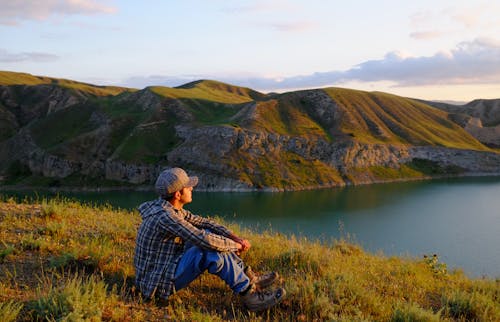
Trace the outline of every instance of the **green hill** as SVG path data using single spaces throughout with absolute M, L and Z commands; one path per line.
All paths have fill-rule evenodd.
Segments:
M 452 175 L 475 172 L 500 173 L 499 153 L 484 145 L 452 120 L 450 114 L 419 101 L 379 92 L 368 92 L 339 88 L 328 88 L 267 95 L 250 89 L 210 80 L 197 81 L 174 88 L 155 86 L 140 90 L 98 86 L 73 81 L 0 71 L 0 182 L 17 185 L 50 184 L 54 185 L 151 184 L 160 168 L 177 165 L 207 177 L 200 187 L 218 189 L 298 189 L 427 177 L 435 175 Z
M 98 86 L 94 85 L 70 80 L 54 78 L 42 76 L 36 76 L 26 73 L 20 73 L 4 71 L 0 71 L 0 86 L 27 85 L 31 86 L 40 85 L 54 85 L 75 90 L 97 96 L 117 95 L 127 91 L 133 91 L 133 89 L 114 86 Z
M 342 89 L 326 89 L 327 93 L 341 106 L 348 115 L 340 126 L 343 133 L 352 133 L 354 137 L 362 141 L 374 143 L 397 143 L 417 145 L 434 145 L 466 149 L 487 150 L 483 145 L 453 122 L 447 119 L 446 113 L 414 100 L 384 93 L 376 92 L 372 93 Z

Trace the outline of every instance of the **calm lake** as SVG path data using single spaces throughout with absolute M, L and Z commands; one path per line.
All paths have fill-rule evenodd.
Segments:
M 418 257 L 435 254 L 451 268 L 461 268 L 471 277 L 487 276 L 495 278 L 500 276 L 500 177 L 492 178 L 467 178 L 373 185 L 298 192 L 272 193 L 216 193 L 194 192 L 193 202 L 186 207 L 196 214 L 217 215 L 258 231 L 268 230 L 327 241 L 348 237 L 372 253 L 382 252 L 386 255 Z M 60 194 L 68 197 L 95 203 L 107 203 L 118 207 L 132 209 L 142 202 L 155 198 L 154 192 L 101 192 L 103 193 Z M 50 196 L 50 193 L 38 192 L 38 196 Z

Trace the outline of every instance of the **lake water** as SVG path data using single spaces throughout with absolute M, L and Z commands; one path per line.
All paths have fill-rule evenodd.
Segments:
M 419 257 L 435 254 L 451 268 L 461 268 L 472 277 L 500 277 L 500 177 L 494 178 L 469 178 L 382 184 L 311 191 L 275 193 L 217 193 L 193 192 L 193 202 L 186 207 L 195 213 L 220 216 L 258 231 L 268 230 L 328 241 L 348 236 L 365 249 L 373 253 L 382 252 L 387 255 Z M 155 198 L 154 192 L 102 192 L 104 193 L 63 194 L 84 201 L 110 204 L 118 207 L 132 209 L 142 202 Z M 38 192 L 38 196 L 47 196 L 51 194 Z

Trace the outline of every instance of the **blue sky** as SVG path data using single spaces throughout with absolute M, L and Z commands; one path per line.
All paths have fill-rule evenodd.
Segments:
M 177 86 L 196 79 L 214 79 L 266 92 L 337 86 L 373 91 L 381 91 L 418 98 L 466 101 L 478 98 L 500 98 L 500 3 L 496 1 L 427 0 L 413 1 L 347 1 L 327 0 L 289 1 L 191 0 L 173 1 L 147 0 L 143 1 L 83 0 L 0 0 L 0 69 L 83 81 L 101 85 L 113 84 L 141 88 L 151 85 Z

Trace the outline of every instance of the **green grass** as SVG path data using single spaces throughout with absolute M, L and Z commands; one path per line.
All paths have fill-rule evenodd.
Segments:
M 228 166 L 234 169 L 234 177 L 241 181 L 259 189 L 265 187 L 279 189 L 308 189 L 322 185 L 335 185 L 343 182 L 341 177 L 337 169 L 319 160 L 308 160 L 297 154 L 289 152 L 282 151 L 255 156 L 242 151 L 238 151 L 229 157 Z
M 347 173 L 347 177 L 350 182 L 355 184 L 375 181 L 392 181 L 425 178 L 426 176 L 425 174 L 406 165 L 402 165 L 397 168 L 386 167 L 382 166 L 373 166 L 366 168 L 351 168 Z
M 15 134 L 16 134 L 18 130 L 18 126 L 17 121 L 14 115 L 5 107 L 0 103 L 0 142 L 11 137 Z
M 0 85 L 8 86 L 11 85 L 31 85 L 48 84 L 52 82 L 52 78 L 40 76 L 34 76 L 30 74 L 26 73 L 21 73 L 4 71 L 0 71 Z
M 322 243 L 295 236 L 287 237 L 271 231 L 260 234 L 226 223 L 235 232 L 248 238 L 252 244 L 250 251 L 243 255 L 245 262 L 256 269 L 278 271 L 283 278 L 282 284 L 287 289 L 287 298 L 278 306 L 262 313 L 249 313 L 244 309 L 236 296 L 216 277 L 205 273 L 187 288 L 172 295 L 167 306 L 144 301 L 133 287 L 134 268 L 132 264 L 136 233 L 140 220 L 138 213 L 119 210 L 104 206 L 96 207 L 63 200 L 46 200 L 33 204 L 20 204 L 10 200 L 0 203 L 0 237 L 8 246 L 17 249 L 0 261 L 0 315 L 16 321 L 50 320 L 162 321 L 166 319 L 178 321 L 321 321 L 325 320 L 348 321 L 498 321 L 500 317 L 500 284 L 498 280 L 469 278 L 459 271 L 449 271 L 439 258 L 402 258 L 368 254 L 358 246 L 345 240 Z M 40 247 L 23 247 L 32 243 L 40 240 Z
M 349 181 L 354 184 L 370 182 L 380 182 L 420 179 L 439 176 L 454 176 L 462 174 L 466 169 L 453 165 L 443 166 L 436 162 L 430 160 L 414 158 L 411 162 L 399 165 L 399 167 L 379 166 L 371 166 L 367 168 L 350 168 L 347 172 L 346 176 Z
M 42 119 L 37 120 L 30 128 L 33 137 L 38 145 L 43 148 L 49 149 L 74 138 L 83 133 L 88 132 L 96 128 L 97 127 L 89 122 L 89 118 L 95 110 L 93 106 L 84 104 L 76 106 L 53 113 Z
M 207 125 L 221 125 L 228 124 L 230 120 L 240 109 L 240 105 L 227 104 L 219 103 L 211 101 L 203 100 L 189 100 L 187 101 L 182 101 L 187 105 L 189 111 L 194 115 L 195 119 L 198 124 Z
M 37 299 L 28 303 L 27 307 L 32 313 L 34 320 L 59 320 L 63 319 L 67 321 L 97 321 L 102 319 L 103 312 L 106 301 L 107 294 L 106 285 L 103 281 L 93 276 L 86 279 L 75 276 L 65 282 L 63 286 L 59 287 L 50 283 L 47 289 L 39 289 L 37 295 Z
M 480 150 L 489 150 L 459 126 L 448 119 L 446 112 L 436 109 L 417 101 L 381 92 L 368 92 L 338 88 L 328 88 L 323 90 L 340 106 L 345 113 L 340 128 L 343 133 L 352 133 L 355 139 L 365 143 L 385 143 L 423 145 L 435 145 L 452 148 Z
M 451 165 L 447 166 L 443 166 L 438 163 L 434 161 L 424 159 L 414 158 L 407 166 L 426 175 L 455 175 L 463 173 L 465 170 L 457 166 Z
M 60 79 L 42 76 L 36 76 L 26 73 L 21 73 L 4 71 L 0 71 L 0 85 L 8 86 L 15 85 L 39 85 L 48 84 L 57 85 L 66 88 L 79 91 L 96 96 L 113 96 L 125 92 L 130 92 L 135 91 L 134 89 L 112 86 L 100 86 L 64 79 Z
M 200 82 L 190 87 L 184 88 L 173 88 L 157 86 L 150 87 L 151 91 L 159 95 L 167 98 L 180 99 L 205 100 L 214 102 L 232 104 L 239 104 L 253 101 L 253 99 L 249 89 L 243 89 L 238 87 L 212 81 L 206 81 L 204 82 Z M 220 86 L 213 86 L 213 84 L 223 84 Z
M 0 317 L 2 317 L 2 321 L 5 322 L 11 322 L 15 321 L 24 305 L 13 301 L 9 301 L 7 302 L 0 302 Z
M 123 143 L 117 157 L 122 160 L 129 161 L 140 162 L 150 164 L 157 164 L 164 155 L 175 147 L 179 140 L 176 135 L 175 130 L 173 125 L 163 123 L 150 127 L 145 128 L 143 127 L 135 129 Z
M 252 125 L 261 129 L 265 129 L 267 132 L 281 134 L 281 135 L 298 136 L 309 138 L 321 138 L 327 141 L 330 141 L 330 136 L 322 127 L 309 116 L 302 106 L 289 101 L 286 99 L 281 100 L 270 100 L 263 102 L 258 102 L 256 107 L 257 111 L 257 116 Z

